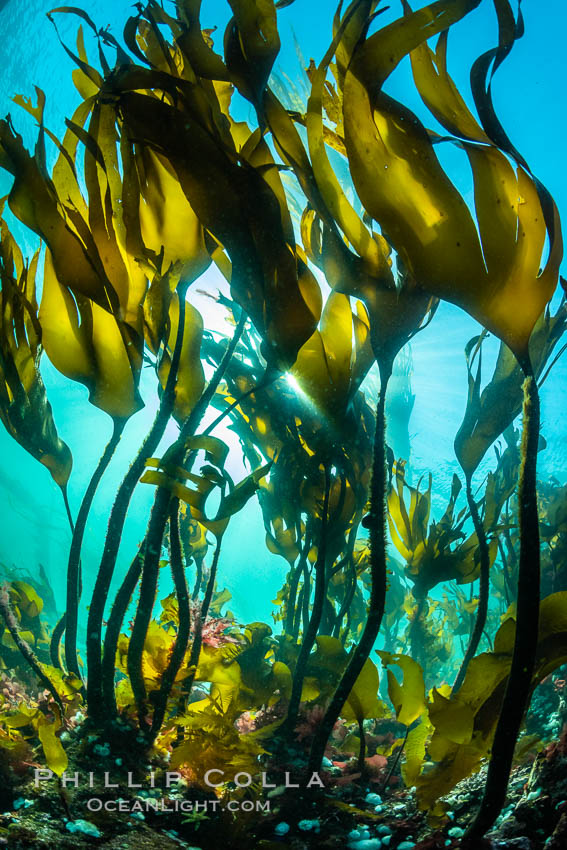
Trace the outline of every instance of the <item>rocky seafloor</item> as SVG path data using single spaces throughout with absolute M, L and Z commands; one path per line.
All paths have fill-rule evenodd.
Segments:
M 218 848 L 252 848 L 306 850 L 313 848 L 346 848 L 353 850 L 431 850 L 464 847 L 463 835 L 474 814 L 483 789 L 484 771 L 458 784 L 444 802 L 449 803 L 448 821 L 435 829 L 417 808 L 413 790 L 377 789 L 377 785 L 353 782 L 306 794 L 279 786 L 264 795 L 259 812 L 250 789 L 234 789 L 233 812 L 229 807 L 230 794 L 219 801 L 212 792 L 204 792 L 182 782 L 169 790 L 162 788 L 105 788 L 97 774 L 92 788 L 87 783 L 62 790 L 57 781 L 36 783 L 31 775 L 25 775 L 1 788 L 0 844 L 19 850 L 23 848 L 106 848 L 114 850 L 176 850 L 212 850 Z M 475 842 L 474 850 L 565 850 L 567 846 L 567 733 L 541 751 L 533 761 L 514 768 L 507 803 L 494 828 L 482 842 Z M 121 799 L 124 811 L 105 811 L 104 801 L 111 801 L 114 810 Z M 90 810 L 92 798 L 103 802 L 99 811 Z M 180 811 L 181 802 L 192 802 L 192 811 Z

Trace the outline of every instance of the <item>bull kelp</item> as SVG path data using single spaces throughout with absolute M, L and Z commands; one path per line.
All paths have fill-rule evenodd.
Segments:
M 42 537 L 21 559 L 6 551 L 0 570 L 0 801 L 0 841 L 15 847 L 100 846 L 428 848 L 563 847 L 567 832 L 564 782 L 567 705 L 567 489 L 558 460 L 564 428 L 546 419 L 545 392 L 560 394 L 567 322 L 559 196 L 542 182 L 543 144 L 526 158 L 495 92 L 525 33 L 522 11 L 508 0 L 447 0 L 392 9 L 374 0 L 320 6 L 330 37 L 310 63 L 303 60 L 300 1 L 232 0 L 209 9 L 198 0 L 137 4 L 115 32 L 88 9 L 61 6 L 46 14 L 75 91 L 61 130 L 50 129 L 50 104 L 59 95 L 45 78 L 30 92 L 12 92 L 16 111 L 0 121 L 0 166 L 6 195 L 0 202 L 0 416 L 10 439 L 5 450 L 23 474 L 2 481 L 9 517 L 18 513 L 23 538 Z M 414 404 L 447 421 L 437 455 L 428 432 L 413 433 Z M 451 432 L 443 404 L 448 392 L 458 395 L 460 422 Z M 433 374 L 431 349 L 453 360 L 444 382 Z M 48 522 L 38 507 L 48 486 L 55 495 Z

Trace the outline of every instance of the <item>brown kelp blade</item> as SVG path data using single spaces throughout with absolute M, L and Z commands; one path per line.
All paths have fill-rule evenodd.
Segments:
M 58 435 L 49 401 L 39 368 L 42 349 L 41 329 L 37 317 L 37 305 L 35 295 L 35 279 L 39 251 L 29 264 L 24 263 L 22 255 L 3 221 L 0 248 L 0 418 L 7 430 L 18 443 L 45 466 L 60 487 L 66 487 L 72 468 L 72 455 L 67 445 Z

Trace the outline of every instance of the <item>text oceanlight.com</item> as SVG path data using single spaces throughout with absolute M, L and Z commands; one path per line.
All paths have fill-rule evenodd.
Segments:
M 128 813 L 146 813 L 150 811 L 161 813 L 205 814 L 208 816 L 224 810 L 250 812 L 270 812 L 270 800 L 241 800 L 230 800 L 223 802 L 216 800 L 197 801 L 148 798 L 143 800 L 126 800 L 119 798 L 115 800 L 104 800 L 95 796 L 86 802 L 86 808 L 91 812 L 98 812 L 102 811 Z

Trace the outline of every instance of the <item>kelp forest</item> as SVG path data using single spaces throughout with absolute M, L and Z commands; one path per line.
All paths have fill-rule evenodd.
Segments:
M 50 130 L 48 81 L 38 80 L 35 92 L 14 93 L 14 115 L 0 120 L 0 166 L 11 190 L 0 202 L 0 418 L 9 435 L 37 461 L 37 478 L 50 482 L 68 519 L 66 553 L 55 580 L 39 562 L 0 565 L 0 843 L 11 847 L 206 848 L 504 848 L 561 850 L 567 846 L 567 533 L 567 484 L 537 471 L 552 439 L 540 414 L 540 391 L 564 351 L 567 320 L 559 211 L 533 160 L 527 163 L 496 107 L 492 89 L 525 30 L 521 10 L 509 0 L 439 0 L 419 8 L 367 0 L 338 4 L 326 53 L 304 62 L 298 33 L 296 80 L 276 73 L 284 15 L 301 12 L 299 0 L 228 0 L 224 33 L 199 0 L 149 1 L 124 10 L 123 32 L 114 32 L 83 9 L 62 6 L 47 13 L 75 88 L 75 107 L 61 134 Z M 459 344 L 466 370 L 461 424 L 450 440 L 455 465 L 447 483 L 434 467 L 417 476 L 411 465 L 412 370 L 423 329 L 443 347 L 443 301 L 474 318 L 478 333 Z M 246 516 L 261 511 L 263 556 L 251 556 L 244 580 L 253 599 L 260 571 L 284 575 L 269 621 L 244 622 L 231 612 L 231 553 L 247 551 Z M 108 416 L 110 437 L 79 498 L 67 485 L 92 457 L 62 440 L 57 422 L 88 417 L 91 404 Z M 463 61 L 450 51 L 452 31 L 481 5 L 493 9 L 492 49 L 475 55 L 466 92 L 450 67 Z M 47 366 L 66 384 L 77 382 L 89 391 L 70 410 L 48 398 Z M 123 435 L 145 405 L 144 383 L 158 398 L 147 432 L 138 443 Z M 86 559 L 93 500 L 105 493 L 98 562 Z M 386 92 L 389 79 L 405 62 L 415 90 L 407 104 Z M 128 452 L 117 488 L 104 484 L 118 449 Z M 468 192 L 447 165 L 447 150 L 471 176 Z M 152 497 L 146 516 L 131 508 L 139 490 Z M 124 536 L 134 519 L 144 531 L 136 542 Z M 36 141 L 30 147 L 17 129 L 23 122 Z M 73 21 L 74 42 L 63 34 L 61 22 Z

